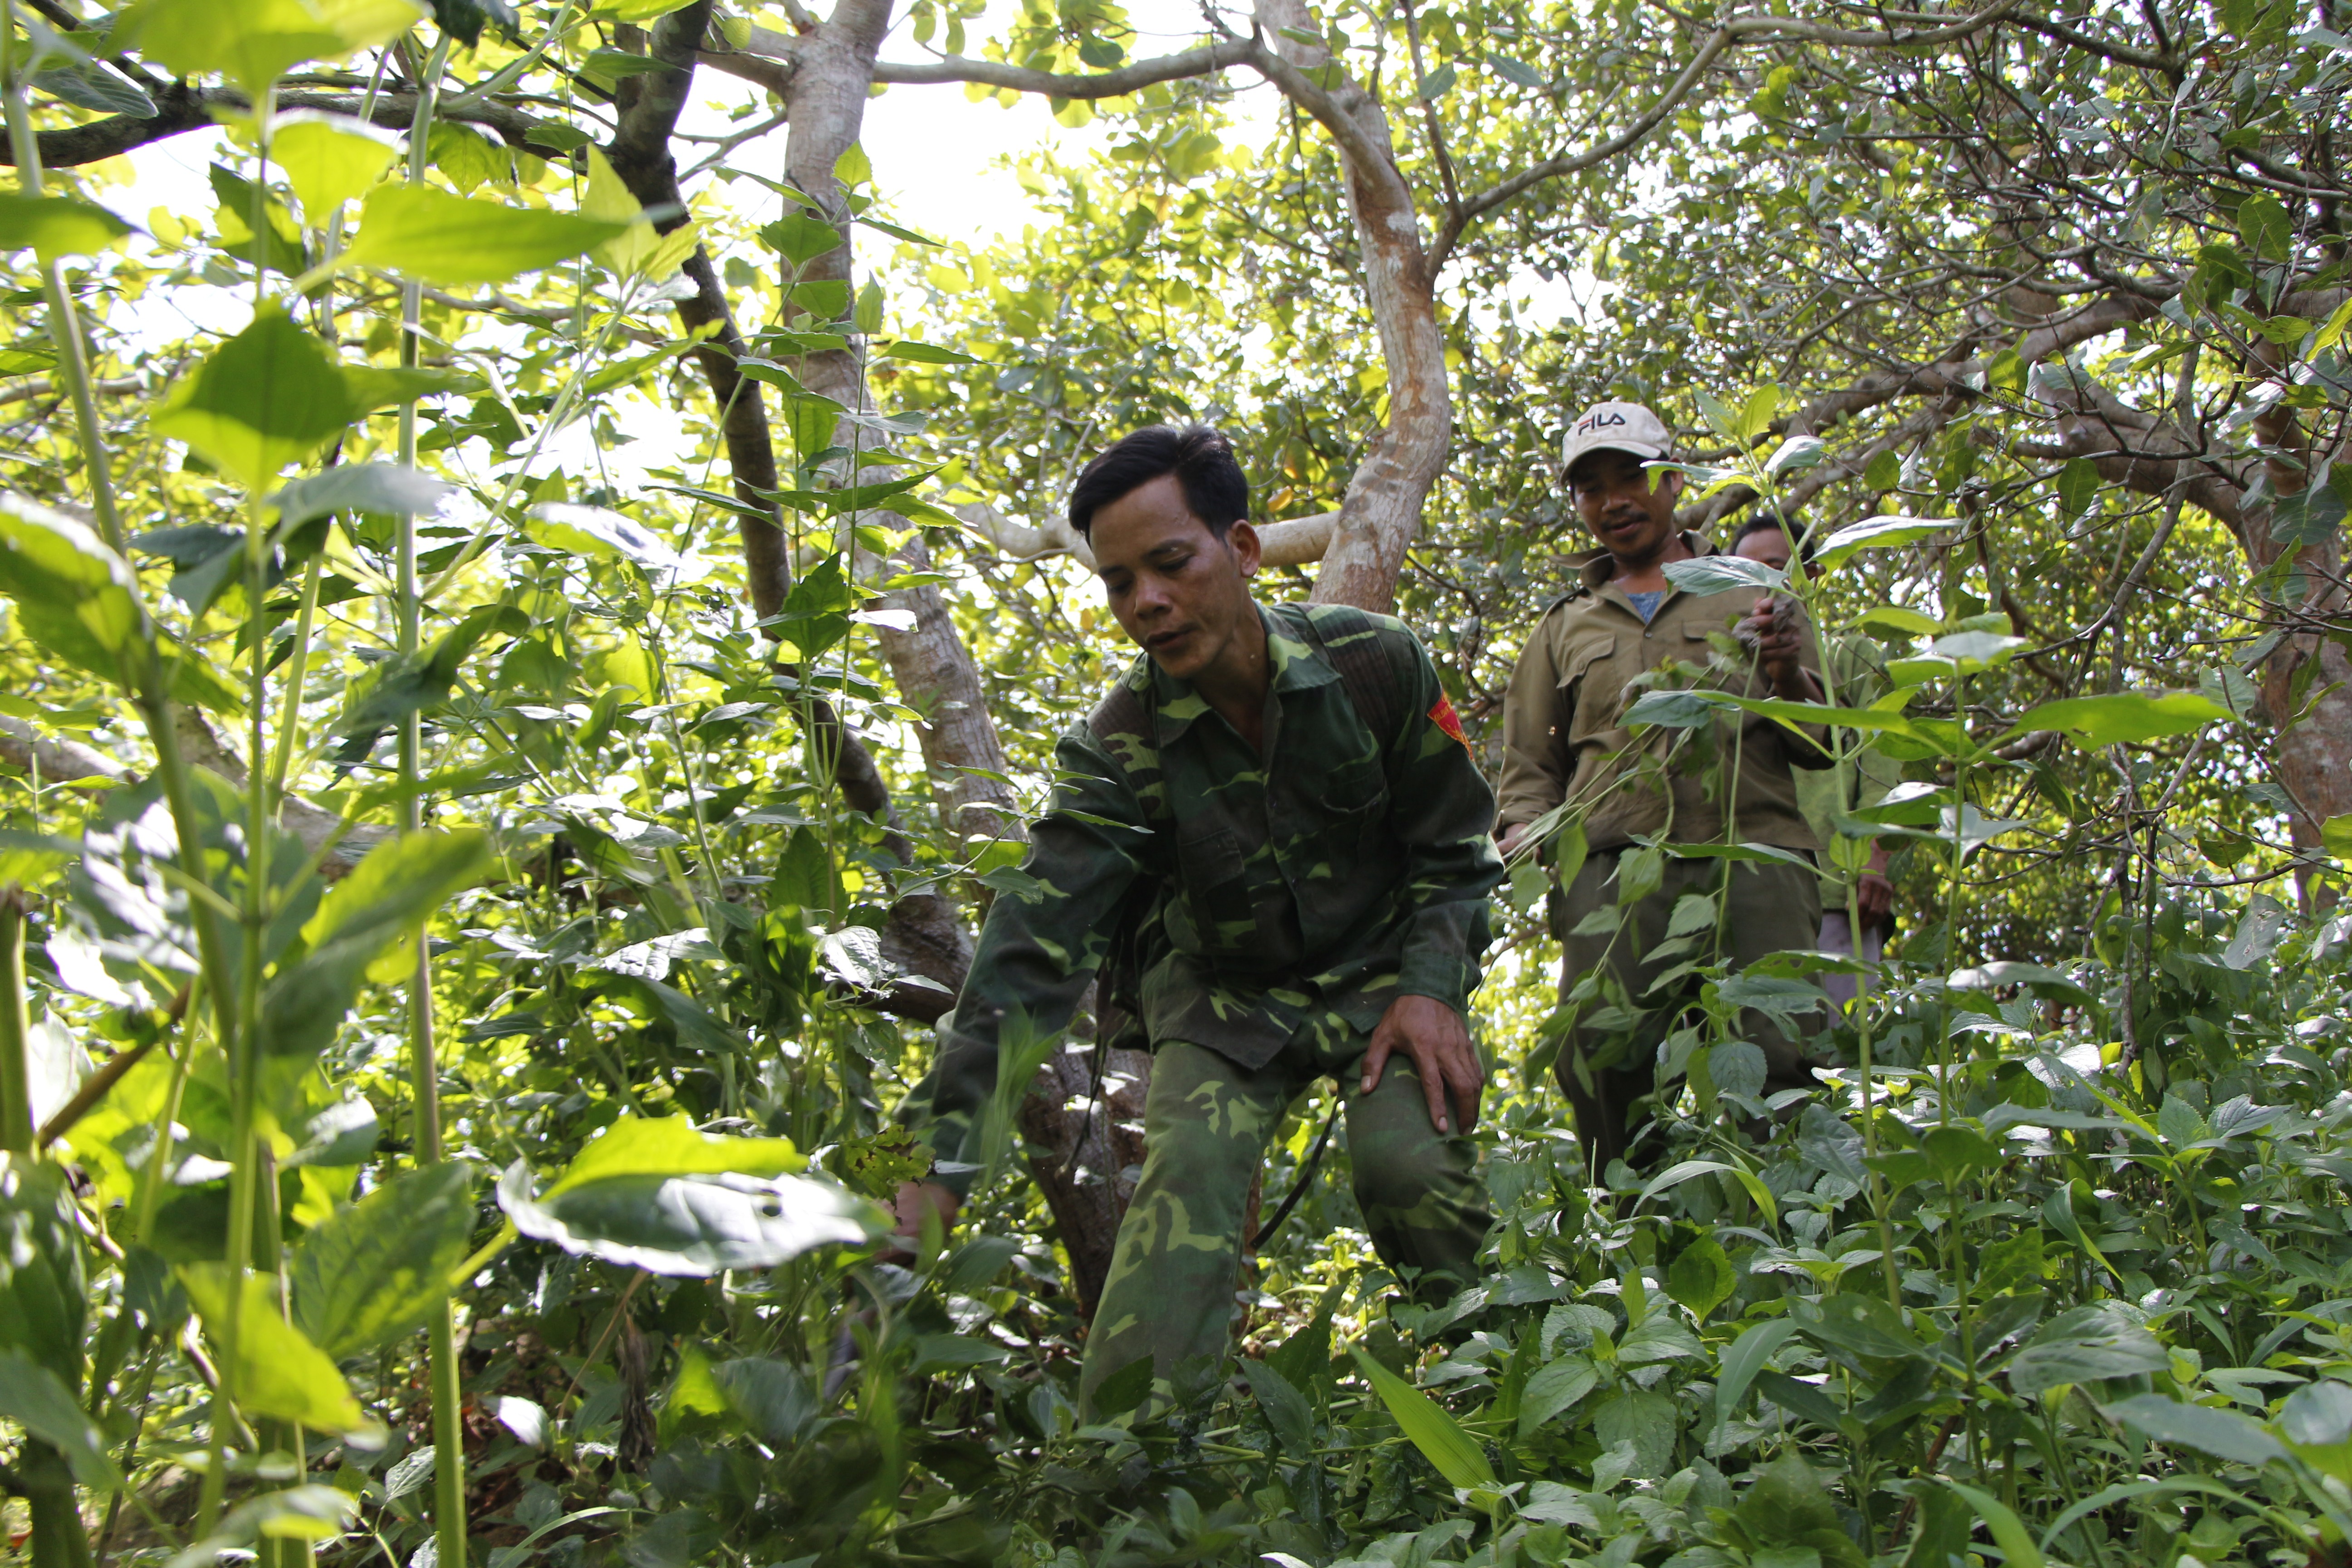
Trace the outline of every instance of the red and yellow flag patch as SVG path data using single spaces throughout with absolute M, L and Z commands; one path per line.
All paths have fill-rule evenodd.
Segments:
M 1469 750 L 1471 746 L 1448 696 L 1441 692 L 1435 703 L 1428 711 L 1427 717 L 1444 732 Z

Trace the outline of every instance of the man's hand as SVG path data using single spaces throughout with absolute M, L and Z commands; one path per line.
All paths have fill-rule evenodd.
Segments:
M 1433 1126 L 1442 1133 L 1466 1132 L 1476 1123 L 1484 1076 L 1461 1016 L 1444 1003 L 1427 996 L 1404 995 L 1393 1002 L 1374 1031 L 1361 1068 L 1361 1091 L 1368 1094 L 1377 1088 L 1389 1058 L 1401 1048 L 1413 1063 L 1423 1085 Z M 1451 1096 L 1458 1127 L 1450 1123 L 1444 1100 Z
M 1885 925 L 1891 918 L 1895 889 L 1889 879 L 1874 872 L 1865 872 L 1858 880 L 1854 892 L 1854 905 L 1862 930 L 1874 930 Z
M 1499 854 L 1507 858 L 1516 851 L 1528 834 L 1529 823 L 1515 823 L 1505 830 L 1497 844 Z
M 1801 666 L 1802 641 L 1796 616 L 1794 601 L 1769 594 L 1757 598 L 1749 615 L 1738 624 L 1738 635 L 1753 647 L 1758 664 L 1777 694 L 1789 700 L 1816 700 L 1820 694 L 1811 676 Z
M 916 1242 L 921 1236 L 926 1211 L 936 1214 L 942 1231 L 950 1226 L 960 1207 L 960 1199 L 945 1185 L 933 1181 L 910 1181 L 901 1184 L 894 1202 L 894 1237 Z M 879 1260 L 902 1264 L 913 1260 L 914 1247 L 895 1245 L 879 1256 Z

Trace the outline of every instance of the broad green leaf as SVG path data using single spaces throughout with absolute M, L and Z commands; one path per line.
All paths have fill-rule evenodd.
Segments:
M 2261 259 L 2274 261 L 2284 260 L 2288 257 L 2294 224 L 2284 205 L 2276 196 L 2258 192 L 2242 200 L 2236 214 L 2238 232 L 2248 251 Z
M 359 231 L 341 262 L 394 272 L 439 285 L 458 287 L 504 283 L 521 274 L 554 266 L 627 234 L 629 225 L 580 214 L 554 212 L 457 196 L 430 186 L 403 184 L 380 186 L 365 201 Z
M 709 1277 L 724 1270 L 772 1268 L 819 1246 L 864 1243 L 888 1228 L 884 1212 L 840 1188 L 804 1177 L 752 1175 L 732 1171 L 685 1175 L 627 1173 L 584 1177 L 570 1173 L 561 1189 L 534 1199 L 529 1167 L 518 1161 L 498 1184 L 499 1202 L 520 1234 L 553 1243 L 569 1251 L 664 1275 Z
M 1956 520 L 1936 520 L 1885 514 L 1873 516 L 1832 531 L 1822 541 L 1815 561 L 1824 571 L 1832 569 L 1860 551 L 1916 542 L 1958 526 Z
M 30 1436 L 50 1444 L 64 1455 L 82 1486 L 100 1491 L 121 1488 L 123 1480 L 107 1448 L 105 1436 L 80 1406 L 71 1391 L 57 1373 L 17 1347 L 0 1348 L 0 1416 L 17 1422 Z
M 177 381 L 152 418 L 155 432 L 184 441 L 226 473 L 256 489 L 265 486 L 289 464 L 301 460 L 347 428 L 360 413 L 341 365 L 317 334 L 305 331 L 272 303 L 191 375 Z
M 120 678 L 123 656 L 135 641 L 143 619 L 132 569 L 87 525 L 13 493 L 0 491 L 0 592 L 16 601 L 16 619 L 25 635 L 38 647 L 97 675 Z
M 1360 1369 L 1405 1435 L 1450 1484 L 1464 1489 L 1494 1486 L 1496 1479 L 1482 1447 L 1454 1417 L 1418 1389 L 1377 1362 L 1360 1345 L 1353 1348 L 1353 1356 Z
M 1702 1238 L 1682 1249 L 1668 1270 L 1666 1285 L 1668 1296 L 1690 1310 L 1701 1322 L 1738 1289 L 1738 1276 L 1722 1247 L 1711 1238 Z
M 268 1104 L 278 1105 L 331 1041 L 368 978 L 388 981 L 407 973 L 414 961 L 404 952 L 385 953 L 396 940 L 417 931 L 446 900 L 478 880 L 492 861 L 488 841 L 478 829 L 412 832 L 372 851 L 331 890 L 301 931 L 310 951 L 272 975 L 265 984 L 255 1045 L 263 1060 Z
M 1517 1429 L 1523 1438 L 1564 1411 L 1573 1407 L 1598 1386 L 1601 1373 L 1591 1356 L 1573 1352 L 1541 1367 L 1529 1378 L 1522 1394 Z
M 2067 699 L 2036 706 L 2021 716 L 2004 740 L 2039 730 L 2064 731 L 2087 747 L 2138 743 L 2196 731 L 2210 723 L 2232 718 L 2229 710 L 2206 697 L 2187 691 L 2154 696 L 2138 693 L 2122 693 Z
M 2195 1448 L 2219 1458 L 2256 1466 L 2288 1457 L 2283 1444 L 2261 1426 L 2233 1411 L 2179 1402 L 2149 1393 L 2101 1406 L 2104 1414 L 2156 1442 Z
M 457 487 L 417 470 L 384 461 L 340 465 L 291 482 L 271 499 L 279 510 L 281 527 L 289 530 L 312 520 L 336 513 L 430 514 Z
M 929 364 L 976 364 L 982 362 L 971 355 L 950 349 L 908 340 L 899 340 L 882 351 L 880 357 Z
M 823 217 L 795 211 L 761 227 L 758 232 L 761 239 L 798 268 L 840 247 L 844 241 L 840 227 Z
M 1663 569 L 1667 579 L 1680 591 L 1700 596 L 1735 592 L 1766 593 L 1786 586 L 1786 574 L 1761 563 L 1731 554 L 1716 554 L 1667 563 Z
M 588 1182 L 619 1176 L 676 1176 L 730 1173 L 758 1177 L 796 1173 L 805 1169 L 808 1162 L 787 1139 L 731 1137 L 698 1132 L 688 1117 L 646 1118 L 625 1114 L 582 1150 L 545 1195 L 550 1198 Z
M 2018 1515 L 1990 1494 L 1954 1480 L 1945 1482 L 1979 1515 L 2001 1549 L 2008 1568 L 2045 1568 L 2045 1561 L 2040 1549 Z
M 1260 1408 L 1284 1452 L 1300 1464 L 1313 1463 L 1314 1437 L 1313 1413 L 1305 1397 L 1275 1368 L 1262 1360 L 1244 1359 L 1240 1368 L 1256 1397 Z
M 337 205 L 364 196 L 390 167 L 399 149 L 390 138 L 372 133 L 348 117 L 305 114 L 282 118 L 272 129 L 269 152 L 274 162 L 285 170 L 307 219 L 314 226 L 323 226 Z
M 755 1357 L 721 1362 L 711 1367 L 711 1376 L 729 1407 L 755 1436 L 773 1448 L 798 1440 L 821 1413 L 821 1405 L 804 1376 L 788 1362 Z
M 1784 1317 L 1761 1322 L 1745 1330 L 1721 1356 L 1714 1405 L 1716 1424 L 1718 1429 L 1728 1422 L 1759 1373 L 1763 1370 L 1771 1356 L 1796 1331 L 1796 1323 Z
M 425 17 L 425 8 L 410 0 L 150 0 L 134 18 L 135 43 L 144 54 L 185 78 L 218 73 L 250 94 L 262 90 L 294 65 L 309 60 L 333 58 L 390 41 Z
M 2118 1302 L 2104 1301 L 2076 1307 L 2049 1322 L 2011 1362 L 2008 1370 L 2011 1385 L 2020 1394 L 2040 1394 L 2053 1387 L 2162 1371 L 2170 1364 L 2166 1348 L 2129 1316 Z
M 63 1171 L 56 1165 L 36 1163 L 26 1155 L 0 1153 L 0 1349 L 16 1348 L 56 1374 L 72 1390 L 80 1386 L 87 1305 L 81 1242 Z
M 1519 1397 L 1519 1436 L 1527 1436 L 1538 1427 L 1574 1405 L 1601 1383 L 1601 1368 L 1584 1352 L 1570 1352 L 1527 1379 L 1527 1387 Z
M 595 255 L 622 278 L 663 277 L 677 270 L 698 241 L 698 226 L 688 223 L 665 236 L 642 216 L 644 208 L 628 190 L 601 150 L 592 146 L 586 152 L 591 174 L 580 205 L 583 216 L 619 226 L 619 234 L 596 245 Z
M 306 1234 L 293 1252 L 290 1273 L 296 1322 L 322 1351 L 338 1359 L 389 1343 L 425 1323 L 449 1289 L 451 1271 L 464 1259 L 475 1220 L 470 1165 L 451 1162 L 403 1173 Z
M 1532 90 L 1542 90 L 1545 85 L 1543 78 L 1533 68 L 1515 59 L 1507 57 L 1489 55 L 1486 63 L 1499 75 L 1519 87 Z
M 226 1263 L 183 1264 L 176 1271 L 211 1341 L 215 1358 L 226 1365 L 230 1356 L 226 1330 L 233 1290 L 242 1290 L 234 1361 L 236 1399 L 241 1412 L 299 1423 L 314 1431 L 344 1435 L 367 1429 L 370 1425 L 335 1363 L 308 1337 L 278 1315 L 276 1277 L 247 1271 L 238 1279 Z
M 2327 853 L 2340 860 L 2352 860 L 2352 814 L 2328 818 L 2322 826 L 2322 844 Z
M 30 79 L 32 86 L 67 103 L 105 114 L 125 115 L 136 119 L 153 119 L 160 111 L 148 93 L 106 65 L 86 58 L 37 71 Z
M 677 573 L 684 564 L 683 558 L 667 542 L 632 518 L 608 509 L 564 503 L 549 503 L 530 508 L 529 531 L 539 542 L 590 558 L 630 561 L 657 576 Z
M 110 212 L 92 204 L 67 197 L 30 196 L 18 192 L 0 193 L 0 254 L 30 247 L 44 264 L 68 256 L 92 255 L 109 248 L 131 231 L 131 226 Z

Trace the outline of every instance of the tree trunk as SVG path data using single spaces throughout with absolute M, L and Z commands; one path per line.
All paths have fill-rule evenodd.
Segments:
M 1280 58 L 1295 69 L 1276 75 L 1277 85 L 1332 132 L 1346 174 L 1348 200 L 1364 264 L 1365 284 L 1388 374 L 1389 418 L 1350 478 L 1332 541 L 1324 553 L 1312 599 L 1386 613 L 1392 608 L 1407 551 L 1419 536 L 1426 496 L 1445 465 L 1451 440 L 1451 405 L 1444 338 L 1435 318 L 1432 281 L 1412 190 L 1394 163 L 1390 128 L 1381 105 L 1339 67 L 1320 43 L 1302 43 L 1292 34 L 1317 30 L 1303 0 L 1258 0 L 1257 18 Z

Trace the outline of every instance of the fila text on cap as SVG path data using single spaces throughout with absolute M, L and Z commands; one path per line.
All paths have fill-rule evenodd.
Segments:
M 1666 458 L 1671 448 L 1672 436 L 1659 417 L 1643 405 L 1613 401 L 1598 404 L 1580 416 L 1571 426 L 1563 442 L 1561 466 L 1563 473 L 1589 452 L 1615 449 L 1650 459 Z

